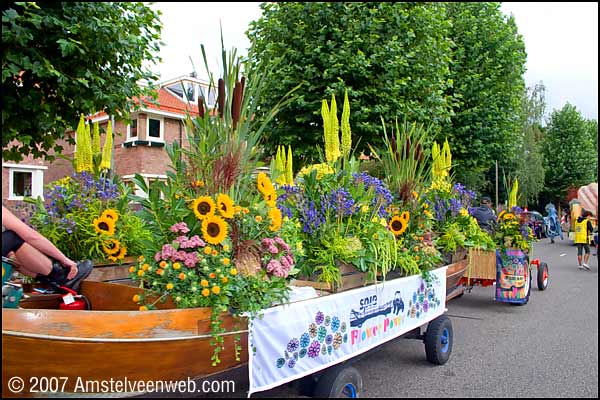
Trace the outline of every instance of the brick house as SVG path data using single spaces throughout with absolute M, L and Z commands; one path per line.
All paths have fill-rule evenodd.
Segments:
M 114 140 L 113 145 L 113 170 L 126 181 L 138 173 L 149 180 L 166 178 L 166 173 L 170 161 L 164 147 L 166 143 L 170 143 L 176 140 L 186 146 L 185 118 L 188 113 L 193 116 L 198 116 L 197 99 L 204 96 L 209 109 L 213 107 L 216 101 L 216 91 L 208 88 L 208 84 L 192 76 L 185 76 L 163 82 L 159 86 L 157 104 L 150 104 L 130 115 L 131 123 L 117 119 L 104 113 L 99 113 L 89 118 L 93 122 L 99 122 L 101 129 L 106 129 L 108 121 L 112 120 Z M 21 203 L 25 196 L 43 196 L 44 186 L 53 181 L 74 173 L 70 162 L 59 158 L 49 164 L 43 160 L 26 157 L 19 164 L 2 161 L 2 204 L 12 209 Z M 63 155 L 70 159 L 73 158 L 74 146 L 63 142 Z

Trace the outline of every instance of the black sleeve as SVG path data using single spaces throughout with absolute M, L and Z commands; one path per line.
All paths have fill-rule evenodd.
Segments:
M 593 226 L 591 222 L 591 221 L 588 220 L 587 223 L 587 228 L 588 234 L 592 234 L 594 230 Z

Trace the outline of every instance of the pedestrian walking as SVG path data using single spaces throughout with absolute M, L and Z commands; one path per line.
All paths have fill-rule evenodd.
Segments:
M 583 210 L 581 215 L 577 219 L 574 225 L 575 239 L 575 244 L 577 247 L 577 252 L 578 268 L 583 269 L 590 270 L 588 263 L 590 255 L 590 249 L 589 245 L 593 229 L 592 223 L 589 219 L 593 214 L 587 210 Z M 583 254 L 585 250 L 585 255 Z

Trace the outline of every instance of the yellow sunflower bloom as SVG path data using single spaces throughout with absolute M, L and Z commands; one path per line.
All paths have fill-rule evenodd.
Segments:
M 217 201 L 217 207 L 221 215 L 225 218 L 229 219 L 233 218 L 235 213 L 235 209 L 233 201 L 227 194 L 219 194 Z
M 118 213 L 116 210 L 112 209 L 108 209 L 103 212 L 102 217 L 107 217 L 112 219 L 116 222 L 118 219 L 119 218 Z
M 393 234 L 397 236 L 398 236 L 404 233 L 407 227 L 407 224 L 405 220 L 399 216 L 393 216 L 389 223 L 389 227 Z
M 258 174 L 257 181 L 257 186 L 259 191 L 264 195 L 269 192 L 274 191 L 274 188 L 272 183 L 268 176 L 264 173 L 262 173 L 262 172 Z
M 114 235 L 115 231 L 115 221 L 111 218 L 101 216 L 101 217 L 97 218 L 93 220 L 93 224 L 97 234 L 106 234 L 110 236 Z
M 400 217 L 406 222 L 404 223 L 408 223 L 410 219 L 410 213 L 407 211 L 403 211 Z
M 276 205 L 277 195 L 274 188 L 272 190 L 267 192 L 263 193 L 265 201 L 271 207 L 275 207 Z
M 208 196 L 201 196 L 196 199 L 193 202 L 192 208 L 197 218 L 202 220 L 206 217 L 214 214 L 216 207 L 214 200 Z
M 113 256 L 119 253 L 121 245 L 119 241 L 115 239 L 110 239 L 106 241 L 105 241 L 103 245 L 102 246 L 103 251 L 109 256 Z
M 214 245 L 219 244 L 225 240 L 227 236 L 228 232 L 228 226 L 224 219 L 218 216 L 214 215 L 209 215 L 203 219 L 202 224 L 202 229 L 203 237 L 206 242 Z
M 282 214 L 281 212 L 278 208 L 274 207 L 269 210 L 269 217 L 271 220 L 271 224 L 269 227 L 270 230 L 274 232 L 278 231 L 280 229 L 282 222 Z

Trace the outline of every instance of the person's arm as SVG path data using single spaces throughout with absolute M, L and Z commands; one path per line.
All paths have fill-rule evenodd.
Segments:
M 64 266 L 72 269 L 78 265 L 74 262 L 67 257 L 55 246 L 46 238 L 38 232 L 30 227 L 19 219 L 3 205 L 2 210 L 2 223 L 5 228 L 13 231 L 27 243 L 49 257 L 54 258 Z

